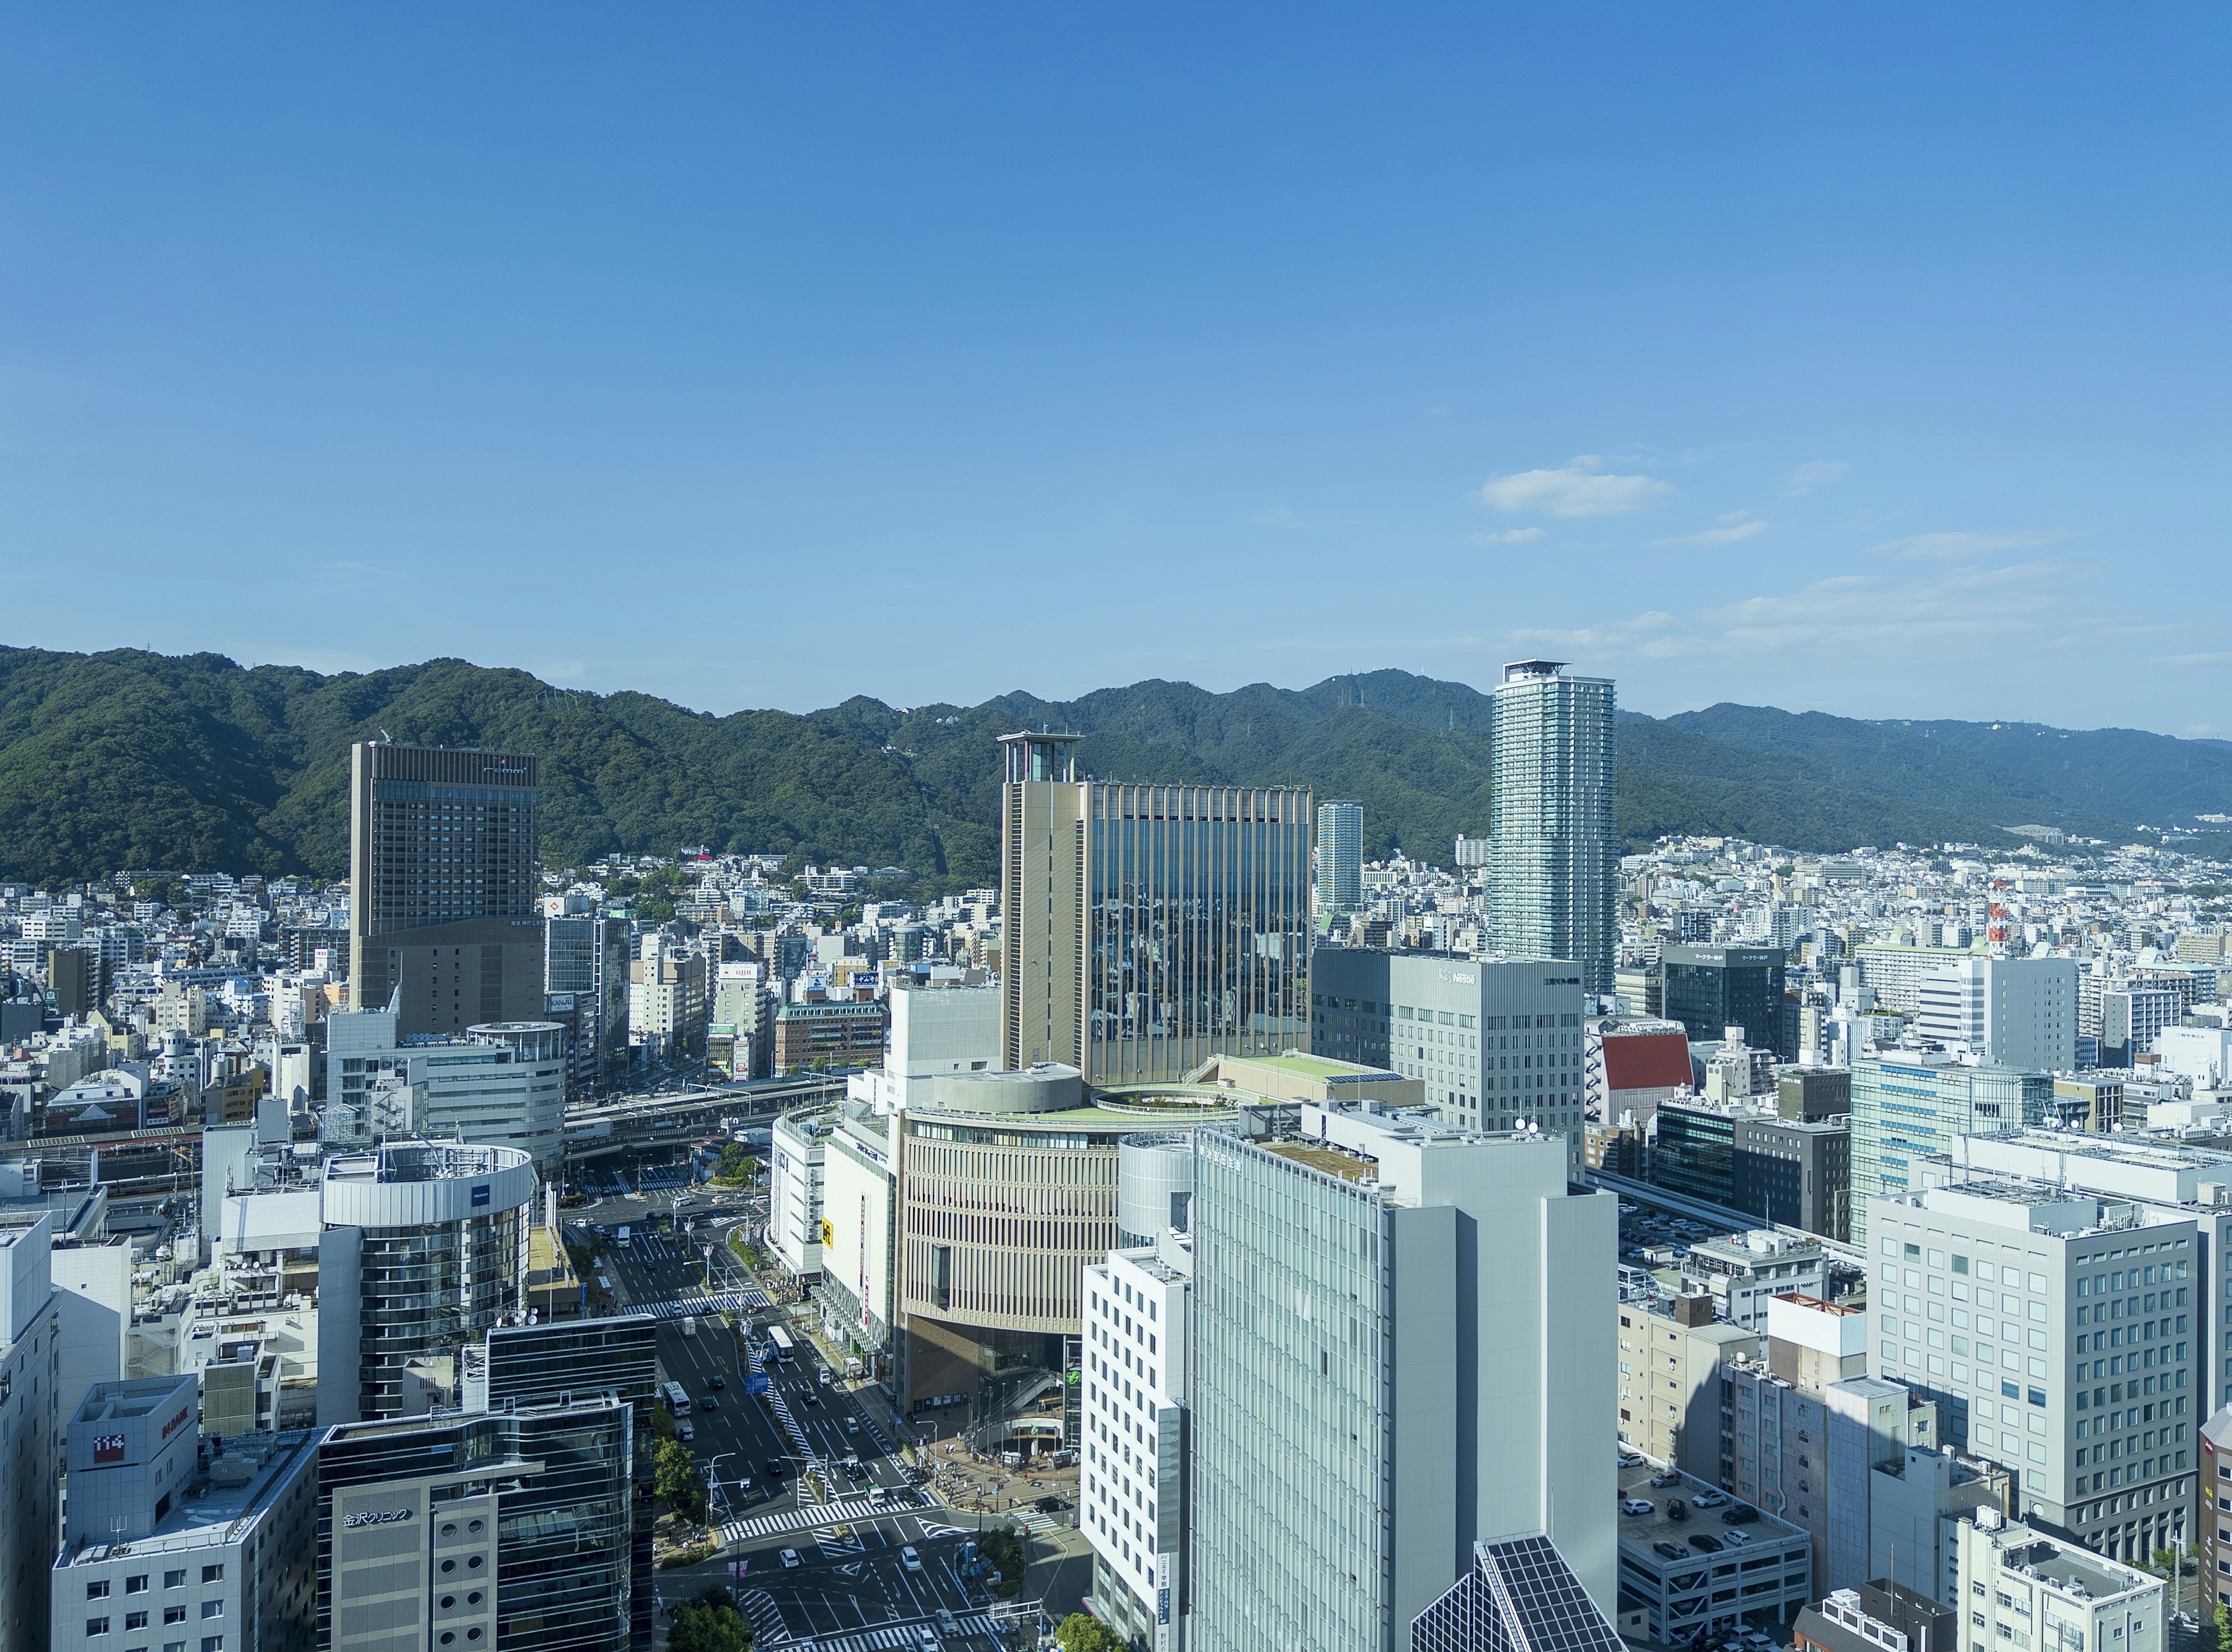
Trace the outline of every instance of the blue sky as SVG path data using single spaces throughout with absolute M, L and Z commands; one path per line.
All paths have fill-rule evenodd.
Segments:
M 1158 675 L 1225 688 L 1392 665 L 1488 685 L 1504 658 L 1547 651 L 1619 678 L 1623 704 L 1658 713 L 1729 699 L 1863 716 L 2005 716 L 2232 735 L 2226 530 L 2230 15 L 2220 8 L 1638 6 L 1581 8 L 519 8 L 20 7 L 0 25 L 0 642 L 82 649 L 128 645 L 353 671 L 450 653 L 598 690 L 636 687 L 709 709 L 1067 694 Z

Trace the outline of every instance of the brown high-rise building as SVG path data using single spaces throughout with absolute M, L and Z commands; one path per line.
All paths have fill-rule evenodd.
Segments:
M 1002 735 L 1002 1062 L 1011 1070 L 1045 1062 L 1077 1066 L 1094 1085 L 1176 1081 L 1213 1055 L 1271 1055 L 1307 1047 L 1310 1031 L 1307 981 L 1313 800 L 1308 788 L 1121 784 L 1079 778 L 1074 755 L 1077 734 L 1024 733 Z
M 539 758 L 523 755 L 378 742 L 352 747 L 349 998 L 356 1009 L 398 1009 L 398 1033 L 462 1035 L 477 1023 L 540 1020 L 545 1009 L 542 920 L 537 916 Z

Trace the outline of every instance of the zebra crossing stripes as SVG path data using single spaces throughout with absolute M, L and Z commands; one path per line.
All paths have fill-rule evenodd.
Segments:
M 745 1591 L 738 1602 L 739 1609 L 753 1625 L 755 1646 L 771 1646 L 788 1642 L 793 1636 L 779 1610 L 769 1595 L 764 1590 L 752 1589 Z
M 770 1305 L 765 1292 L 755 1288 L 631 1305 L 631 1311 L 648 1314 L 662 1321 L 717 1312 L 742 1312 Z
M 814 1642 L 820 1652 L 895 1652 L 900 1649 L 913 1649 L 919 1644 L 919 1623 L 884 1625 L 848 1635 L 821 1634 Z M 993 1621 L 988 1614 L 979 1613 L 957 1618 L 961 1631 L 964 1636 L 989 1638 L 994 1633 Z
M 877 1505 L 873 1500 L 863 1498 L 848 1501 L 797 1508 L 730 1520 L 718 1529 L 722 1543 L 730 1544 L 787 1532 L 800 1532 L 842 1521 L 869 1520 L 903 1511 Z

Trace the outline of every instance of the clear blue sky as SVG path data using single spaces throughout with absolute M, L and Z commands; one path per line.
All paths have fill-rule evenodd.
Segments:
M 1068 694 L 1151 676 L 1294 685 L 1381 665 L 1489 683 L 1506 658 L 1550 652 L 1619 678 L 1623 704 L 1657 713 L 1728 699 L 1868 716 L 2010 716 L 2232 735 L 2232 608 L 2226 581 L 2232 16 L 2221 7 L 1775 5 L 1571 7 L 522 7 L 23 6 L 0 22 L 0 642 L 83 649 L 130 645 L 357 670 L 451 653 L 599 690 L 637 687 L 707 709 Z

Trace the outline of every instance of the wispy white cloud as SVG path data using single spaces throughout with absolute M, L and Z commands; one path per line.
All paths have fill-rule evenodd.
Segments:
M 1509 633 L 1509 641 L 1521 648 L 1557 651 L 1586 657 L 1659 659 L 1680 658 L 1705 651 L 1709 642 L 1690 632 L 1675 616 L 1664 611 L 1651 611 L 1624 619 L 1575 629 L 1520 629 Z
M 1526 527 L 1501 531 L 1470 535 L 1472 542 L 1482 545 L 1516 544 L 1530 542 L 1544 537 L 1547 530 L 1539 527 Z
M 2232 651 L 2212 651 L 2169 656 L 2162 662 L 2172 665 L 2192 667 L 2219 665 L 2232 663 Z
M 1755 537 L 1767 530 L 1768 523 L 1746 511 L 1739 511 L 1717 517 L 1718 526 L 1687 534 L 1659 539 L 1651 542 L 1656 546 L 1712 547 L 1740 542 Z
M 1600 456 L 1583 454 L 1562 467 L 1534 470 L 1492 478 L 1481 489 L 1481 498 L 1493 508 L 1509 513 L 1539 513 L 1559 517 L 1573 518 L 1624 514 L 1642 509 L 1654 499 L 1671 491 L 1669 484 L 1652 477 L 1606 471 Z
M 1794 497 L 1804 496 L 1815 489 L 1840 480 L 1852 471 L 1852 464 L 1839 461 L 1816 461 L 1800 465 L 1792 474 L 1783 490 L 1786 496 Z
M 2050 543 L 2066 536 L 2059 532 L 1978 533 L 1969 532 L 1939 532 L 1897 539 L 1870 547 L 1871 554 L 1904 561 L 1958 560 L 1990 556 L 2011 550 L 2033 547 Z

